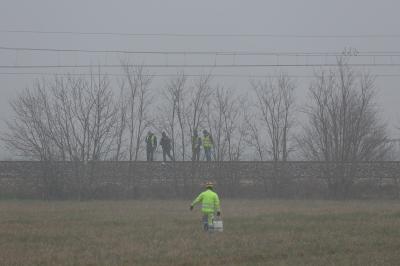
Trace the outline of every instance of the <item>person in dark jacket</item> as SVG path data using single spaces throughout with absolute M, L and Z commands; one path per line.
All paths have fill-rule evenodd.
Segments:
M 169 137 L 167 136 L 165 132 L 162 132 L 162 137 L 160 141 L 160 144 L 162 148 L 163 152 L 163 159 L 164 163 L 166 160 L 166 156 L 168 156 L 171 161 L 174 161 L 173 157 L 171 155 L 171 141 Z
M 202 143 L 201 137 L 199 136 L 197 131 L 196 128 L 193 132 L 192 141 L 192 161 L 199 161 L 200 157 L 200 150 Z
M 154 159 L 154 153 L 157 147 L 157 139 L 155 135 L 150 131 L 149 131 L 147 135 L 145 140 L 146 144 L 147 160 L 148 161 L 153 161 Z

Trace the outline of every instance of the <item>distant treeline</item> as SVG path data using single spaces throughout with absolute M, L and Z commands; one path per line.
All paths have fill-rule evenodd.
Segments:
M 296 84 L 285 72 L 266 80 L 254 80 L 249 83 L 249 89 L 239 91 L 212 84 L 212 74 L 190 79 L 182 73 L 167 81 L 162 88 L 152 87 L 152 77 L 143 67 L 124 62 L 122 70 L 123 78 L 113 83 L 107 75 L 94 74 L 90 77 L 63 76 L 48 80 L 40 80 L 18 95 L 11 103 L 14 114 L 7 122 L 8 129 L 0 138 L 12 153 L 27 159 L 50 162 L 58 161 L 86 162 L 103 160 L 122 161 L 136 161 L 145 159 L 145 137 L 148 131 L 155 132 L 159 137 L 164 130 L 171 140 L 171 156 L 178 161 L 189 161 L 193 159 L 193 132 L 207 130 L 213 138 L 212 155 L 213 161 L 266 160 L 276 161 L 304 160 L 344 162 L 386 160 L 393 160 L 392 143 L 389 139 L 386 125 L 377 110 L 374 77 L 368 74 L 355 72 L 347 63 L 345 57 L 339 59 L 336 67 L 328 71 L 317 72 L 309 85 L 307 103 L 303 106 L 297 105 L 295 96 Z M 305 119 L 299 119 L 301 113 Z

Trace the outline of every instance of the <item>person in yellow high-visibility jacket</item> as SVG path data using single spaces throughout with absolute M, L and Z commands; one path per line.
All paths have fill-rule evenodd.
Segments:
M 207 161 L 211 161 L 212 153 L 212 151 L 214 143 L 213 139 L 211 135 L 207 130 L 203 130 L 203 135 L 202 144 L 204 149 L 205 155 Z
M 190 206 L 190 210 L 193 210 L 194 206 L 198 203 L 202 204 L 203 221 L 204 231 L 208 231 L 209 227 L 213 225 L 214 215 L 215 211 L 218 217 L 221 213 L 220 206 L 220 201 L 217 193 L 213 191 L 213 184 L 210 182 L 205 183 L 206 190 L 199 194 L 197 198 L 194 200 Z

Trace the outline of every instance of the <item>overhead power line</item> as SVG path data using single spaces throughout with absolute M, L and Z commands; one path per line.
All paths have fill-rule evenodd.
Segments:
M 100 76 L 121 77 L 125 77 L 125 74 L 107 73 L 92 73 L 94 74 L 88 73 L 60 73 L 54 72 L 56 73 L 44 72 L 0 72 L 0 76 L 5 76 L 9 75 L 14 76 L 14 75 L 19 76 L 27 76 L 31 75 L 38 76 L 80 76 L 84 77 L 89 76 L 95 76 L 102 75 Z M 240 74 L 209 74 L 213 77 L 234 78 L 267 78 L 280 77 L 280 75 L 262 75 Z M 150 77 L 176 77 L 182 74 L 177 73 L 175 74 L 143 74 L 143 76 Z M 385 78 L 400 77 L 400 74 L 372 74 L 372 76 Z M 316 75 L 288 75 L 289 77 L 294 78 L 314 78 Z M 184 74 L 184 76 L 189 77 L 201 77 L 205 74 Z M 358 76 L 362 76 L 360 73 L 360 75 L 354 74 Z
M 271 52 L 249 51 L 173 51 L 151 50 L 146 51 L 120 50 L 103 50 L 81 49 L 70 49 L 48 48 L 19 47 L 10 47 L 0 46 L 0 50 L 24 51 L 41 52 L 68 52 L 91 53 L 105 53 L 138 54 L 151 54 L 174 55 L 224 55 L 231 56 L 254 55 L 261 55 L 284 56 L 339 56 L 346 55 L 346 53 L 340 52 Z M 353 56 L 400 56 L 400 51 L 365 51 L 363 52 L 354 52 Z
M 148 68 L 256 68 L 279 67 L 337 67 L 337 64 L 333 63 L 323 63 L 321 64 L 136 64 L 138 65 L 132 64 L 125 65 L 119 64 L 104 64 L 90 65 L 86 64 L 62 65 L 0 65 L 0 69 L 18 69 L 43 68 L 41 69 L 50 68 L 95 68 L 99 67 L 104 68 L 118 68 L 126 66 L 136 67 L 138 66 Z M 349 63 L 345 65 L 356 67 L 395 67 L 400 66 L 400 63 Z
M 320 34 L 275 34 L 253 33 L 171 33 L 173 32 L 165 33 L 138 33 L 116 32 L 100 32 L 78 31 L 50 31 L 28 30 L 0 30 L 0 33 L 30 34 L 64 35 L 73 35 L 104 36 L 118 36 L 141 37 L 163 37 L 186 38 L 192 37 L 199 38 L 207 37 L 220 38 L 225 38 L 227 37 L 232 38 L 241 37 L 239 38 L 247 37 L 254 38 L 258 37 L 267 38 L 289 38 L 312 39 L 332 39 L 336 38 L 345 39 L 371 39 L 394 38 L 400 38 L 400 34 L 334 34 L 330 35 Z

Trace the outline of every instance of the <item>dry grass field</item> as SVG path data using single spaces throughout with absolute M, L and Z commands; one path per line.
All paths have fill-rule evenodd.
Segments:
M 99 201 L 75 202 L 0 201 L 0 265 L 400 265 L 400 202 L 388 201 L 352 201 L 348 202 L 316 201 L 229 200 L 223 201 L 224 232 L 212 234 L 202 232 L 198 207 L 193 213 L 188 210 L 189 202 L 179 201 Z

